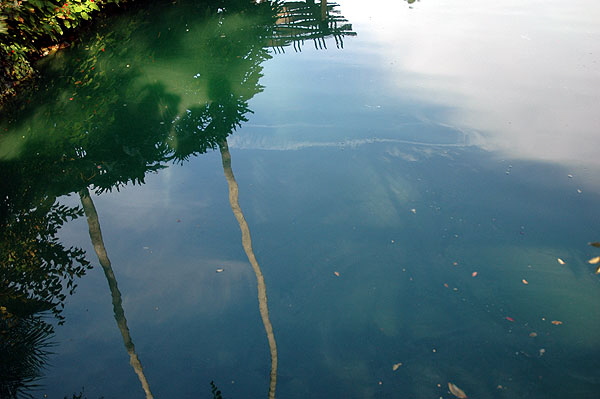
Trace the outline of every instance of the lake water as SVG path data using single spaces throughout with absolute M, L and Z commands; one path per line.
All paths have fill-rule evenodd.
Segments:
M 473 398 L 596 398 L 600 396 L 600 276 L 595 273 L 600 249 L 589 244 L 600 240 L 600 6 L 595 1 L 459 1 L 340 0 L 326 5 L 287 1 L 279 10 L 245 1 L 180 1 L 136 6 L 97 25 L 82 42 L 44 59 L 39 89 L 2 113 L 0 136 L 3 360 L 3 394 L 10 398 L 17 388 L 38 398 L 64 398 L 83 391 L 86 398 L 215 398 L 211 380 L 224 398 L 450 398 L 463 396 L 449 382 Z

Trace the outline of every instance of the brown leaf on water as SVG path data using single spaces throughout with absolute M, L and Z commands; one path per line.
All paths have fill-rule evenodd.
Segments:
M 589 260 L 588 259 L 588 263 L 592 264 L 596 264 L 600 263 L 600 256 L 598 256 L 593 258 Z
M 565 265 L 566 263 L 565 261 L 560 258 L 557 258 L 558 263 L 562 265 Z
M 600 242 L 592 242 L 590 243 L 589 244 L 589 245 L 600 248 Z
M 550 322 L 554 325 L 560 325 L 564 323 L 562 321 L 554 320 Z
M 451 393 L 458 398 L 462 399 L 466 399 L 468 397 L 467 396 L 463 390 L 462 390 L 454 384 L 450 382 L 448 382 L 448 387 Z
M 340 276 L 340 273 L 336 271 L 334 271 L 334 275 L 338 277 Z
M 400 366 L 401 368 L 402 364 L 403 363 L 397 363 L 393 365 L 392 370 L 395 371 L 399 369 Z
M 522 279 L 522 283 L 526 285 L 530 284 L 529 283 L 526 279 Z
M 598 266 L 595 272 L 595 274 L 600 274 L 600 266 Z

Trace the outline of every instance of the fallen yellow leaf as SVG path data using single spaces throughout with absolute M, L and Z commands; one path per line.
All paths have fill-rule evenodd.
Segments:
M 340 276 L 340 273 L 336 271 L 334 271 L 334 275 L 338 277 Z
M 397 363 L 395 364 L 394 364 L 392 368 L 394 372 L 395 371 L 398 370 L 401 365 L 402 367 L 402 363 Z
M 462 399 L 466 399 L 468 397 L 467 396 L 464 391 L 459 388 L 454 384 L 450 382 L 448 382 L 448 387 L 451 393 L 458 398 Z
M 522 279 L 522 283 L 526 285 L 528 285 L 529 284 L 527 280 L 526 279 Z
M 562 265 L 565 265 L 566 263 L 565 261 L 560 258 L 557 258 L 558 263 Z
M 554 320 L 550 322 L 555 325 L 560 325 L 564 323 L 562 321 Z
M 600 256 L 598 256 L 593 258 L 589 260 L 588 259 L 588 263 L 592 264 L 596 264 L 600 263 Z

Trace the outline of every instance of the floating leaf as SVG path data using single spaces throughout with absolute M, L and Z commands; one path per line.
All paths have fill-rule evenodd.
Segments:
M 600 242 L 592 242 L 590 243 L 589 244 L 589 245 L 600 248 Z
M 554 320 L 550 322 L 554 325 L 560 325 L 564 323 L 562 321 Z
M 476 277 L 478 274 L 478 272 L 474 271 L 476 272 L 472 272 L 471 276 L 472 274 L 472 277 Z
M 514 318 L 507 316 L 506 315 L 505 319 L 511 322 L 514 322 L 515 320 Z
M 600 263 L 600 256 L 598 256 L 593 258 L 589 260 L 588 259 L 588 263 L 592 264 L 596 264 Z
M 566 263 L 565 261 L 560 258 L 557 258 L 558 263 L 562 265 L 565 265 Z
M 394 371 L 398 370 L 398 368 L 402 366 L 402 363 L 397 363 L 393 365 L 392 370 Z
M 468 397 L 467 396 L 463 390 L 458 387 L 454 384 L 450 382 L 448 382 L 448 387 L 451 393 L 458 398 L 462 399 L 466 399 Z
M 338 277 L 340 276 L 340 273 L 336 271 L 334 271 L 334 275 Z
M 526 285 L 528 285 L 529 284 L 527 280 L 526 279 L 522 279 L 522 283 Z
M 529 337 L 534 338 L 535 336 L 536 338 L 538 334 L 535 332 L 531 332 L 529 335 Z

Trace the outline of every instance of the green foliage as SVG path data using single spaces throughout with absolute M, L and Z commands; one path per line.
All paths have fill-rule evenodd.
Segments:
M 3 18 L 4 33 L 12 42 L 19 43 L 36 42 L 42 40 L 47 41 L 48 39 L 57 40 L 64 34 L 66 30 L 78 26 L 84 20 L 89 20 L 91 12 L 100 11 L 100 6 L 111 3 L 118 3 L 118 0 L 30 0 L 26 1 L 0 0 L 0 12 Z
M 59 43 L 63 36 L 87 20 L 104 5 L 112 3 L 119 3 L 119 0 L 0 0 L 0 97 L 2 92 L 14 92 L 14 87 L 23 79 L 33 75 L 34 71 L 31 63 L 41 47 Z

